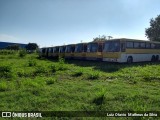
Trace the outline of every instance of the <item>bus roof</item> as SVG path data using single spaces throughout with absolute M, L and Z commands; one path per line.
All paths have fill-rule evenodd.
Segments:
M 108 41 L 114 41 L 118 40 L 123 41 L 132 41 L 143 42 L 156 43 L 160 43 L 160 42 L 154 41 L 144 40 L 136 39 L 124 38 L 119 38 L 115 39 L 106 40 Z M 105 42 L 106 42 L 106 41 L 105 41 Z

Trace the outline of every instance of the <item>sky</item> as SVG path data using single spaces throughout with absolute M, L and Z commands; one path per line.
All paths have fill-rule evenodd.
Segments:
M 157 17 L 160 13 L 160 0 L 0 0 L 0 41 L 22 43 L 37 43 L 41 47 L 45 47 L 56 46 L 61 45 L 74 44 L 82 42 L 89 42 L 93 40 L 93 38 L 104 35 L 108 36 L 112 36 L 114 38 L 128 38 L 141 39 L 148 40 L 145 36 L 145 28 L 148 28 L 150 24 L 149 23 L 151 18 Z

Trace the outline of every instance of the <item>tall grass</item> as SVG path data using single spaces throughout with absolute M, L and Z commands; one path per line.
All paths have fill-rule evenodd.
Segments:
M 78 77 L 83 75 L 83 69 L 81 68 L 79 69 L 75 71 L 74 70 L 73 76 Z
M 94 80 L 99 78 L 100 77 L 100 73 L 97 71 L 90 71 L 92 72 L 88 73 L 88 79 Z
M 17 53 L 19 51 L 15 50 L 7 50 L 4 49 L 0 50 L 0 55 L 13 55 Z
M 4 92 L 4 91 L 8 90 L 6 82 L 0 82 L 0 92 Z
M 19 51 L 19 57 L 21 57 L 22 58 L 26 56 L 27 54 L 26 50 L 23 49 Z
M 37 64 L 36 60 L 32 59 L 29 59 L 28 62 L 28 66 L 30 67 L 38 65 Z
M 8 111 L 15 110 L 15 109 L 21 111 L 25 110 L 54 111 L 124 111 L 158 111 L 160 108 L 160 104 L 159 100 L 160 96 L 159 84 L 160 68 L 160 64 L 158 63 L 151 64 L 147 63 L 140 63 L 131 65 L 121 64 L 110 64 L 102 62 L 80 61 L 67 61 L 67 63 L 62 59 L 57 60 L 37 59 L 37 54 L 30 54 L 23 58 L 24 59 L 19 59 L 19 54 L 15 54 L 14 57 L 8 58 L 11 54 L 7 55 L 0 55 L 0 98 L 1 100 L 0 105 L 0 109 Z M 9 74 L 13 74 L 17 77 L 11 77 L 12 80 L 9 81 Z
M 15 73 L 14 75 L 11 65 L 0 65 L 0 77 L 11 78 L 15 77 Z

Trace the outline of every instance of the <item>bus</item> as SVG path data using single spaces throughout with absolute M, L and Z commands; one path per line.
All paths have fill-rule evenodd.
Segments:
M 74 58 L 75 59 L 85 59 L 86 58 L 87 44 L 88 43 L 79 43 L 75 45 Z
M 87 44 L 86 61 L 87 60 L 98 60 L 102 61 L 102 55 L 103 43 L 105 42 L 101 41 L 96 41 L 98 42 L 91 42 Z
M 66 46 L 60 46 L 59 49 L 59 54 L 58 52 L 59 57 L 64 58 L 65 56 L 65 50 Z
M 59 56 L 59 46 L 55 46 L 57 47 L 53 47 L 53 51 L 52 56 L 54 58 L 58 58 Z
M 48 50 L 49 54 L 48 52 L 48 57 L 57 58 L 58 58 L 59 48 L 58 46 L 54 47 L 49 47 Z
M 75 45 L 73 44 L 69 45 L 67 45 L 65 51 L 65 59 L 73 59 L 74 57 Z
M 116 62 L 123 63 L 125 62 L 130 63 L 135 62 L 152 61 L 159 61 L 160 59 L 160 42 L 156 42 L 141 40 L 131 39 L 124 38 L 120 39 L 114 39 L 106 41 L 105 40 L 104 46 L 103 53 L 102 51 L 103 61 Z
M 47 48 L 40 48 L 40 56 L 45 57 L 46 57 L 47 53 Z
M 53 49 L 53 47 L 49 47 L 47 48 L 48 50 L 48 56 L 46 57 L 52 57 Z

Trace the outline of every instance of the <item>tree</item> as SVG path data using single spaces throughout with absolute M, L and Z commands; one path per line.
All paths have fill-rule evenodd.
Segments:
M 36 50 L 38 47 L 39 46 L 35 43 L 28 43 L 26 46 L 26 50 L 28 51 L 32 51 L 32 52 Z
M 104 35 L 101 36 L 99 35 L 99 37 L 93 38 L 93 42 L 96 42 L 96 41 L 106 41 L 106 40 L 109 40 L 113 38 L 112 36 L 107 36 L 107 38 L 106 38 L 106 36 Z M 107 38 L 108 38 L 108 39 Z
M 98 41 L 105 41 L 106 40 L 106 36 L 104 35 L 100 36 L 99 34 L 99 37 L 93 38 L 94 43 L 95 42 Z
M 14 45 L 8 45 L 6 48 L 6 49 L 11 50 L 19 50 L 20 48 L 21 47 L 17 44 L 12 44 Z
M 150 21 L 150 27 L 145 29 L 145 34 L 150 41 L 159 41 L 160 43 L 160 15 L 158 15 L 154 20 L 153 17 Z

